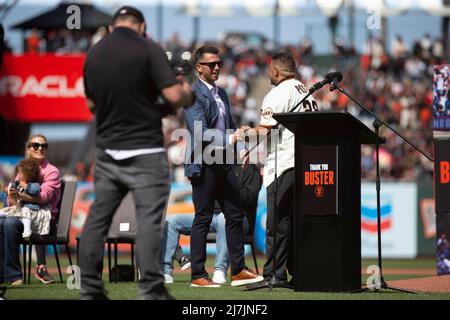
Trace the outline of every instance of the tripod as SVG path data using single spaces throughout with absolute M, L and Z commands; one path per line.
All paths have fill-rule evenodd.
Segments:
M 395 133 L 406 142 L 430 160 L 434 160 L 424 151 L 406 138 L 396 130 L 381 119 L 366 107 L 354 98 L 334 81 L 331 86 L 331 90 L 336 89 L 358 105 L 374 117 L 373 125 L 377 137 L 375 145 L 376 145 L 376 188 L 377 210 L 377 234 L 379 281 L 375 290 L 378 291 L 382 289 L 388 289 L 399 292 L 416 294 L 416 292 L 390 286 L 384 279 L 382 268 L 382 257 L 381 234 L 381 219 L 380 200 L 381 184 L 379 164 L 379 143 L 381 138 L 379 134 L 380 127 L 385 126 Z M 369 291 L 369 288 L 362 288 L 351 293 L 357 293 Z

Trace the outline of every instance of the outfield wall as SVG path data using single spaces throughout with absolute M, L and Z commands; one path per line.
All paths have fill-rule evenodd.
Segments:
M 432 184 L 400 183 L 382 183 L 381 190 L 381 210 L 382 248 L 383 258 L 414 258 L 418 256 L 435 256 L 435 225 L 434 202 Z M 363 183 L 361 190 L 361 231 L 362 253 L 363 258 L 377 258 L 376 199 L 375 183 Z M 265 248 L 265 226 L 266 214 L 265 193 L 262 189 L 260 193 L 255 235 L 258 249 L 264 252 Z
M 414 258 L 418 256 L 434 256 L 436 249 L 435 234 L 436 226 L 434 208 L 433 188 L 431 182 L 427 184 L 405 183 L 391 183 L 383 182 L 381 188 L 381 209 L 383 257 L 388 258 Z M 361 223 L 362 254 L 364 258 L 372 258 L 377 256 L 376 217 L 376 202 L 375 183 L 363 183 L 361 191 Z M 78 185 L 72 221 L 71 238 L 71 247 L 76 248 L 75 235 L 80 233 L 94 197 L 92 182 L 79 182 Z M 191 187 L 189 183 L 173 183 L 171 187 L 171 196 L 168 207 L 168 215 L 180 213 L 185 214 L 192 214 L 194 210 L 191 195 Z M 267 208 L 266 203 L 266 194 L 263 188 L 259 196 L 255 233 L 255 237 L 258 251 L 265 252 L 265 225 Z M 12 174 L 13 164 L 18 161 L 18 157 L 12 158 L 2 157 L 0 164 L 0 184 L 6 185 L 7 181 L 1 178 Z M 185 251 L 189 252 L 189 237 L 181 237 L 181 244 Z M 210 246 L 208 253 L 214 253 L 214 246 Z M 0 209 L 2 206 L 2 196 L 0 191 Z M 123 250 L 128 250 L 130 246 L 122 246 Z

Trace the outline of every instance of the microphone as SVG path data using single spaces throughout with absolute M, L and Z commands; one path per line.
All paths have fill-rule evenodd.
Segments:
M 318 82 L 312 86 L 309 90 L 310 93 L 313 93 L 318 90 L 322 88 L 324 85 L 332 83 L 339 83 L 343 78 L 343 76 L 341 72 L 337 71 L 338 72 L 333 72 L 326 74 L 324 79 L 322 81 Z

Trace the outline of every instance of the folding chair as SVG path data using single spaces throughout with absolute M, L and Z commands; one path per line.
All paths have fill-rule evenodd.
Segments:
M 23 252 L 23 275 L 24 283 L 27 283 L 27 272 L 26 268 L 27 258 L 27 245 L 28 247 L 28 283 L 30 283 L 31 267 L 31 261 L 32 245 L 52 245 L 56 260 L 61 283 L 63 283 L 63 279 L 59 261 L 59 257 L 57 249 L 57 245 L 64 245 L 67 253 L 70 265 L 72 265 L 72 261 L 69 248 L 69 244 L 70 240 L 69 236 L 72 213 L 76 190 L 76 182 L 72 181 L 66 181 L 62 180 L 61 187 L 61 198 L 58 204 L 58 208 L 59 214 L 57 219 L 56 236 L 43 239 L 41 238 L 37 239 L 32 236 L 28 241 L 22 240 Z
M 131 248 L 131 264 L 133 269 L 135 269 L 134 255 L 135 243 L 135 237 L 137 232 L 137 228 L 135 212 L 135 206 L 131 191 L 124 197 L 115 214 L 106 238 L 108 260 L 109 282 L 112 282 L 112 262 L 111 264 L 112 256 L 112 245 L 114 250 L 114 265 L 118 266 L 118 244 L 130 244 Z M 76 237 L 77 245 L 77 260 L 78 262 L 79 242 L 81 236 L 79 233 Z M 118 278 L 117 272 L 115 275 L 116 283 Z M 117 266 L 115 271 L 118 272 Z

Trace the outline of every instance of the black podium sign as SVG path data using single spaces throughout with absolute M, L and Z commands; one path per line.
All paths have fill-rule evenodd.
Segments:
M 304 204 L 305 215 L 334 215 L 338 214 L 338 191 L 337 182 L 338 174 L 337 170 L 338 154 L 338 147 L 334 146 L 312 147 L 306 146 L 302 148 L 303 160 L 302 166 L 303 170 L 303 188 L 302 201 Z

